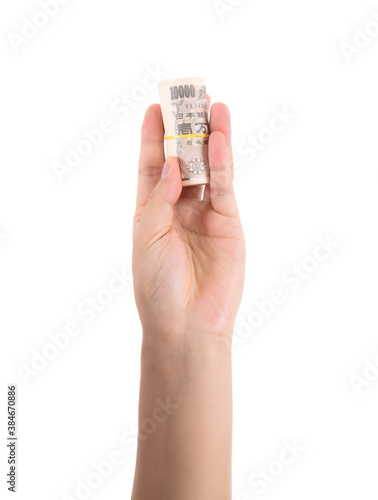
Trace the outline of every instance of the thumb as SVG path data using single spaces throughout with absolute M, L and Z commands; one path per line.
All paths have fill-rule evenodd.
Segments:
M 171 227 L 173 219 L 173 207 L 179 198 L 182 190 L 182 183 L 178 161 L 176 157 L 168 156 L 165 162 L 162 171 L 161 178 L 151 193 L 147 201 L 140 223 L 140 231 L 148 243 L 153 243 L 167 233 Z

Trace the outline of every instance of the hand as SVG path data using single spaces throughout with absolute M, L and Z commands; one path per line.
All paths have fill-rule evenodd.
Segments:
M 145 337 L 161 335 L 166 339 L 177 341 L 181 332 L 222 336 L 231 340 L 234 322 L 240 303 L 244 281 L 245 257 L 244 237 L 233 189 L 233 178 L 230 117 L 228 107 L 218 102 L 211 107 L 209 147 L 210 186 L 206 186 L 203 200 L 199 199 L 203 186 L 183 187 L 177 159 L 170 156 L 165 163 L 164 146 L 164 128 L 159 104 L 148 107 L 142 128 L 137 199 L 133 235 L 134 242 L 133 267 L 135 297 Z

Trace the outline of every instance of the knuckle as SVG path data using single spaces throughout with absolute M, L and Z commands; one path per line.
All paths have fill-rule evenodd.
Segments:
M 213 184 L 218 186 L 222 185 L 223 186 L 227 185 L 232 184 L 232 175 L 230 171 L 228 170 L 218 170 L 220 171 L 216 171 L 215 170 L 216 174 L 211 176 L 212 181 L 213 179 Z
M 226 163 L 220 162 L 213 162 L 210 166 L 210 171 L 213 172 L 222 172 L 227 170 L 227 166 Z
M 157 177 L 161 175 L 161 171 L 162 167 L 160 166 L 153 165 L 149 166 L 139 167 L 139 175 L 142 176 L 153 177 Z
M 221 197 L 224 196 L 229 196 L 232 194 L 232 190 L 228 187 L 224 187 L 212 186 L 210 188 L 210 192 L 211 196 Z

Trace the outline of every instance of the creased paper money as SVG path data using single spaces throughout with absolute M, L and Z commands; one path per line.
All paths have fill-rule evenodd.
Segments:
M 179 78 L 160 82 L 158 86 L 165 130 L 167 156 L 177 157 L 179 162 L 183 185 L 187 186 L 201 184 L 209 184 L 208 137 L 209 139 L 208 108 L 205 80 L 200 78 Z

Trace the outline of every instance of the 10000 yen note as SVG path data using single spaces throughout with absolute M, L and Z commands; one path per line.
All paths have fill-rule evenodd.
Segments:
M 168 80 L 159 83 L 159 92 L 165 131 L 165 136 L 167 148 L 167 156 L 177 157 L 180 167 L 183 185 L 187 186 L 201 184 L 209 184 L 208 140 L 209 136 L 208 113 L 208 106 L 205 80 L 200 78 L 182 78 L 178 79 Z

